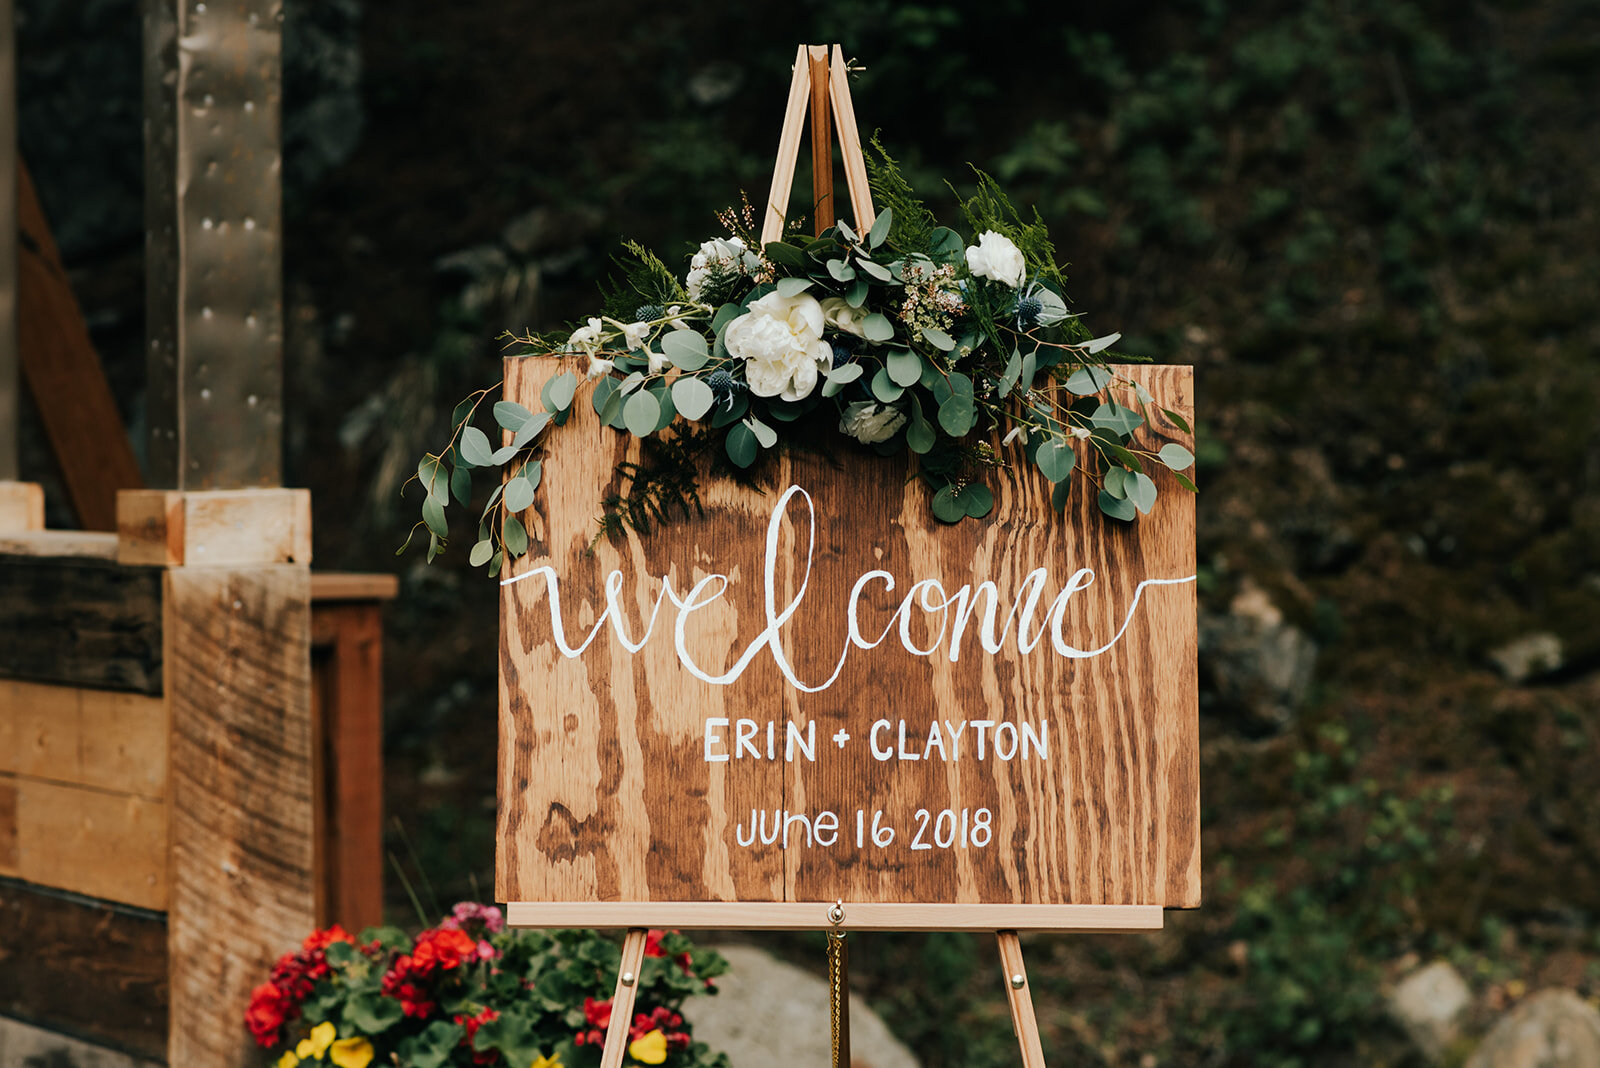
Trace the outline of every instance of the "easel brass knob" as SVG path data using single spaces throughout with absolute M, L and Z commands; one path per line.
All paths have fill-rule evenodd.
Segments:
M 623 971 L 619 977 L 622 985 L 629 987 L 633 986 L 636 980 L 635 974 L 630 971 Z
M 1010 976 L 1010 984 L 1015 989 L 1022 989 L 1026 984 L 1025 974 L 1017 973 Z
M 836 902 L 836 905 L 830 906 L 827 913 L 827 917 L 830 923 L 836 925 L 841 924 L 844 919 L 844 911 L 842 907 L 842 902 Z

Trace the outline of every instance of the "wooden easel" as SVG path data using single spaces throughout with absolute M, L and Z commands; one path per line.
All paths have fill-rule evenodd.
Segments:
M 1073 933 L 1161 929 L 1163 918 L 1161 907 L 1141 905 L 1048 905 L 828 903 L 664 903 L 510 904 L 512 926 L 557 926 L 566 922 L 615 927 L 617 919 L 666 927 L 776 929 L 820 927 L 830 932 L 830 992 L 835 1068 L 848 1068 L 850 1061 L 847 957 L 842 938 L 847 930 L 994 930 L 1014 1027 L 1024 1068 L 1046 1068 L 1017 928 Z M 836 125 L 857 233 L 865 234 L 876 219 L 840 46 L 801 45 L 798 49 L 761 235 L 762 245 L 781 240 L 808 106 L 811 122 L 814 233 L 820 235 L 835 223 L 830 125 Z M 646 927 L 629 926 L 625 937 L 600 1068 L 622 1068 L 647 936 Z

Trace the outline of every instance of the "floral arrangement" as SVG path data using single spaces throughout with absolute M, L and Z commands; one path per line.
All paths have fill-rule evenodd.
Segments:
M 611 1014 L 611 992 L 620 964 L 619 945 L 591 931 L 508 931 L 499 908 L 465 901 L 438 925 L 410 938 L 397 928 L 371 928 L 354 937 L 337 925 L 311 934 L 298 951 L 285 954 L 272 969 L 269 981 L 254 989 L 244 1022 L 258 1044 L 274 1055 L 277 1068 L 316 1064 L 361 1068 L 374 1064 L 432 1068 L 443 1066 L 504 1065 L 513 1068 L 582 1068 L 598 1064 Z M 697 950 L 678 932 L 650 931 L 647 940 L 625 1062 L 674 1068 L 727 1068 L 727 1058 L 694 1041 L 681 1006 L 690 995 L 715 991 L 714 977 L 728 970 L 725 960 L 713 951 Z
M 729 235 L 701 243 L 681 279 L 650 251 L 629 242 L 599 314 L 561 336 L 516 336 L 532 356 L 576 357 L 584 366 L 551 377 L 537 413 L 509 400 L 491 406 L 506 441 L 497 448 L 472 419 L 495 386 L 471 395 L 455 409 L 449 446 L 419 463 L 418 478 L 426 491 L 419 528 L 428 531 L 430 561 L 449 533 L 444 512 L 452 497 L 468 508 L 475 469 L 505 475 L 482 511 L 470 562 L 497 572 L 504 556 L 526 552 L 527 532 L 517 515 L 531 504 L 541 477 L 539 452 L 544 431 L 568 419 L 583 383 L 601 422 L 647 441 L 641 461 L 622 466 L 624 490 L 601 502 L 600 535 L 655 524 L 699 508 L 695 479 L 706 460 L 741 476 L 782 445 L 832 449 L 831 433 L 878 454 L 914 453 L 935 517 L 951 523 L 988 514 L 995 500 L 984 476 L 1018 460 L 1034 465 L 1054 486 L 1053 505 L 1064 509 L 1075 473 L 1090 484 L 1102 513 L 1122 521 L 1152 510 L 1158 491 L 1146 467 L 1165 465 L 1190 492 L 1191 451 L 1174 441 L 1152 450 L 1134 446 L 1133 433 L 1153 419 L 1151 395 L 1107 363 L 1105 354 L 1121 335 L 1092 336 L 1066 302 L 1063 273 L 1042 220 L 1023 218 L 990 177 L 978 172 L 978 192 L 961 206 L 969 236 L 939 224 L 874 139 L 868 163 L 875 198 L 884 208 L 865 234 L 841 221 L 814 239 L 794 233 L 762 246 L 749 204 L 718 216 Z M 1183 417 L 1161 408 L 1167 426 L 1189 433 Z

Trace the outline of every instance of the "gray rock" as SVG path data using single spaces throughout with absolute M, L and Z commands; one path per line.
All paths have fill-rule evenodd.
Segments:
M 1552 989 L 1534 994 L 1504 1016 L 1492 1029 L 1467 1063 L 1466 1068 L 1600 1068 L 1600 1013 L 1570 990 Z
M 1535 632 L 1523 636 L 1496 648 L 1488 653 L 1488 658 L 1508 681 L 1518 684 L 1561 669 L 1565 662 L 1563 644 L 1559 636 L 1549 632 Z
M 733 1068 L 764 1068 L 778 1062 L 794 1065 L 822 1065 L 830 1063 L 831 1041 L 827 985 L 823 979 L 752 946 L 718 947 L 733 967 L 730 973 L 717 979 L 718 995 L 694 1000 L 686 1007 L 696 1039 L 728 1054 Z M 884 1022 L 857 997 L 850 998 L 851 1068 L 919 1068 L 916 1059 L 892 1034 Z
M 1200 623 L 1199 646 L 1202 668 L 1209 680 L 1212 699 L 1242 717 L 1247 727 L 1255 731 L 1280 730 L 1291 723 L 1305 699 L 1311 683 L 1317 655 L 1317 645 L 1297 627 L 1287 621 L 1263 590 L 1247 581 L 1224 615 L 1204 614 Z
M 1461 1017 L 1472 1001 L 1470 990 L 1458 972 L 1448 962 L 1438 961 L 1413 972 L 1398 984 L 1389 1000 L 1388 1011 L 1428 1060 L 1437 1063 L 1459 1036 Z

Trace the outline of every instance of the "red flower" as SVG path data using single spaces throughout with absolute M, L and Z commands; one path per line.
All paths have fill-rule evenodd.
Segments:
M 421 933 L 411 954 L 416 968 L 423 973 L 430 972 L 436 967 L 442 970 L 452 970 L 458 967 L 465 961 L 476 959 L 478 951 L 478 941 L 462 930 L 444 930 L 434 929 Z
M 426 977 L 426 971 L 415 966 L 413 955 L 401 954 L 395 961 L 382 980 L 381 994 L 400 1000 L 404 1015 L 419 1018 L 427 1017 L 437 1005 L 422 982 Z
M 310 954 L 322 951 L 328 946 L 336 942 L 341 942 L 355 945 L 356 941 L 342 926 L 336 923 L 328 928 L 314 932 L 305 939 L 302 945 L 302 952 Z
M 499 1058 L 499 1052 L 493 1049 L 480 1051 L 473 1048 L 473 1038 L 482 1024 L 497 1019 L 499 1014 L 492 1007 L 484 1007 L 479 1013 L 473 1016 L 458 1013 L 454 1018 L 455 1022 L 465 1027 L 466 1033 L 460 1045 L 472 1052 L 473 1062 L 477 1064 L 494 1064 Z
M 584 1001 L 584 1015 L 588 1028 L 578 1031 L 574 1037 L 574 1043 L 581 1046 L 586 1044 L 603 1045 L 606 1030 L 609 1026 L 612 1013 L 612 1000 L 597 1001 L 592 997 L 586 997 Z
M 313 970 L 303 955 L 290 952 L 281 957 L 274 966 L 270 974 L 271 981 L 278 986 L 283 994 L 297 1005 L 311 995 L 314 987 L 315 979 L 322 976 L 312 974 Z M 328 967 L 323 963 L 321 972 L 326 973 Z
M 281 1040 L 281 1030 L 285 1022 L 298 1014 L 298 1007 L 288 995 L 274 983 L 265 983 L 253 989 L 244 1021 L 260 1047 L 270 1048 Z
M 644 951 L 644 957 L 665 957 L 666 953 L 660 944 L 667 932 L 660 929 L 652 929 L 648 931 Z

